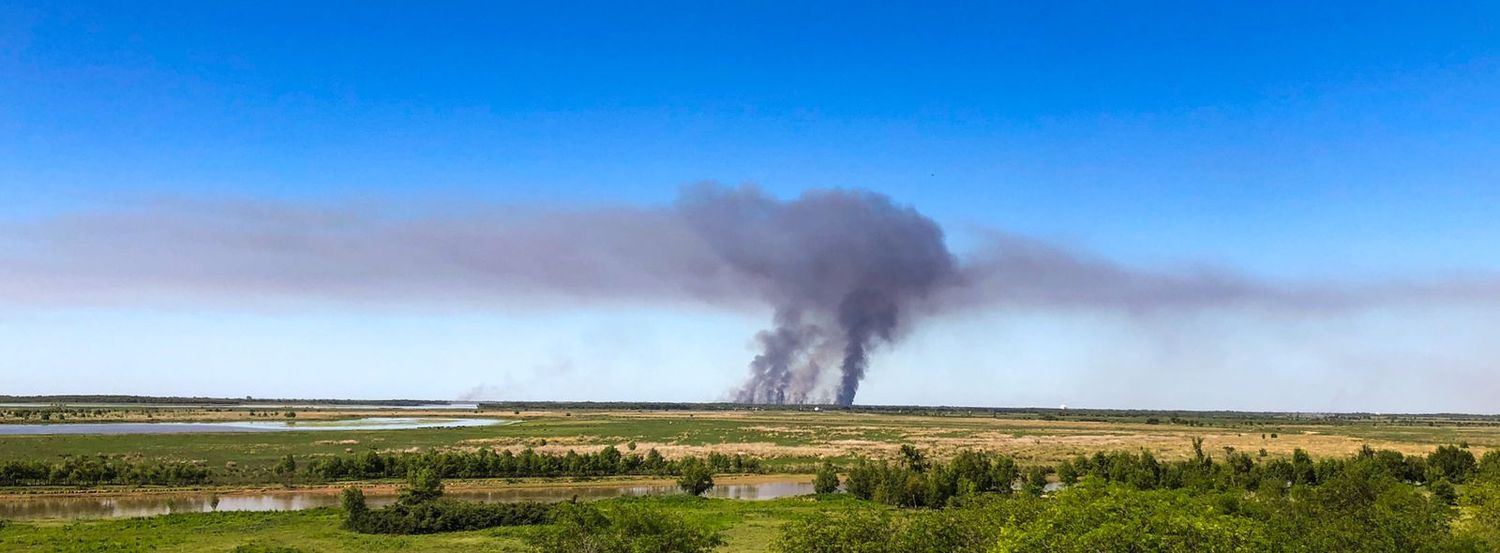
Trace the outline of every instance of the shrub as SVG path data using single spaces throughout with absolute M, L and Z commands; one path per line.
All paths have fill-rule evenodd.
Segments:
M 1085 478 L 1080 484 L 1060 492 L 1047 502 L 1045 510 L 1034 520 L 1002 530 L 994 552 L 1048 551 L 1057 553 L 1111 551 L 1195 552 L 1200 551 L 1262 551 L 1271 547 L 1264 526 L 1254 520 L 1233 516 L 1216 507 L 1209 495 L 1192 495 L 1186 491 L 1140 491 L 1124 486 L 1107 484 L 1095 478 Z
M 363 492 L 355 488 L 345 489 L 340 501 L 345 511 L 344 527 L 358 532 L 376 534 L 425 534 L 442 532 L 476 530 L 494 527 L 543 524 L 551 520 L 552 507 L 548 504 L 533 502 L 485 504 L 441 499 L 443 487 L 440 479 L 436 478 L 431 471 L 423 470 L 413 473 L 395 505 L 379 510 L 368 510 Z
M 1461 498 L 1462 505 L 1472 515 L 1461 529 L 1463 534 L 1470 536 L 1485 545 L 1484 550 L 1500 551 L 1500 482 L 1486 481 L 1476 481 L 1467 485 Z
M 1454 486 L 1445 479 L 1440 479 L 1432 484 L 1430 490 L 1433 495 L 1433 497 L 1448 505 L 1454 505 L 1457 501 L 1457 494 Z
M 120 458 L 103 456 L 70 456 L 56 462 L 34 461 L 12 461 L 0 463 L 0 486 L 50 485 L 55 486 L 113 484 L 152 485 L 195 485 L 209 482 L 208 468 L 196 464 L 172 462 L 132 462 Z
M 856 507 L 840 510 L 817 512 L 785 524 L 772 550 L 782 553 L 985 553 L 995 543 L 1002 525 L 1030 519 L 1041 502 L 1030 498 L 998 499 L 962 503 L 951 509 L 922 511 L 898 511 L 882 508 Z
M 713 471 L 708 465 L 695 459 L 690 459 L 681 466 L 681 475 L 678 481 L 679 488 L 690 495 L 699 496 L 705 493 L 714 486 Z
M 483 449 L 474 452 L 462 451 L 434 451 L 418 453 L 380 453 L 372 450 L 344 455 L 320 456 L 299 464 L 302 474 L 316 479 L 327 480 L 406 477 L 416 470 L 431 469 L 439 478 L 496 478 L 573 476 L 582 477 L 632 474 L 679 475 L 683 465 L 704 460 L 691 458 L 668 462 L 654 447 L 643 454 L 632 452 L 624 455 L 615 447 L 606 447 L 597 452 L 557 454 L 538 453 L 529 448 L 518 453 Z M 714 455 L 714 460 L 723 465 L 720 471 L 756 473 L 765 470 L 760 459 L 738 456 Z
M 362 518 L 368 511 L 365 495 L 359 488 L 350 487 L 343 490 L 341 498 L 341 505 L 345 513 L 347 526 L 347 521 Z
M 413 471 L 408 475 L 407 484 L 401 491 L 398 499 L 399 503 L 408 505 L 421 503 L 437 499 L 443 495 L 443 484 L 435 472 L 430 469 L 424 468 Z
M 1460 483 L 1464 482 L 1475 469 L 1477 463 L 1473 453 L 1452 445 L 1438 447 L 1427 459 L 1428 466 L 1440 478 L 1445 478 L 1453 482 Z
M 857 497 L 891 505 L 907 507 L 941 507 L 952 498 L 987 492 L 1011 493 L 1011 486 L 1018 476 L 1018 470 L 1013 460 L 1008 457 L 977 452 L 962 452 L 947 464 L 921 462 L 923 471 L 912 470 L 910 460 L 894 465 L 888 462 L 874 463 L 862 459 L 850 470 L 845 483 L 848 492 Z M 919 452 L 911 449 L 910 456 L 919 459 L 923 458 Z M 1045 469 L 1040 476 L 1045 484 Z
M 831 462 L 825 461 L 818 470 L 814 482 L 814 492 L 820 494 L 826 494 L 837 493 L 839 486 L 839 479 L 836 471 Z
M 572 553 L 581 552 L 604 553 L 705 553 L 723 544 L 723 539 L 718 533 L 690 524 L 677 515 L 656 509 L 626 504 L 618 507 L 608 515 L 593 505 L 574 502 L 568 502 L 557 505 L 553 524 L 530 536 L 527 541 L 540 553 Z
M 414 504 L 398 503 L 379 510 L 353 511 L 346 512 L 345 527 L 361 533 L 405 535 L 477 530 L 503 526 L 543 525 L 551 520 L 553 505 L 534 502 L 508 503 L 484 503 L 464 502 L 447 499 L 438 499 Z
M 1448 522 L 1453 513 L 1451 508 L 1379 471 L 1377 466 L 1367 463 L 1354 463 L 1315 486 L 1295 486 L 1289 499 L 1269 504 L 1270 511 L 1265 516 L 1271 527 L 1272 535 L 1293 537 L 1281 550 L 1307 553 L 1327 551 L 1362 552 L 1452 550 Z
M 773 546 L 774 551 L 785 553 L 883 553 L 891 551 L 891 541 L 896 532 L 896 516 L 888 510 L 859 508 L 841 511 L 817 512 L 790 522 L 783 526 L 781 534 Z

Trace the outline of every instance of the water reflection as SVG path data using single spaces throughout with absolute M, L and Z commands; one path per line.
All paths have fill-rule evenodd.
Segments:
M 224 494 L 135 496 L 23 497 L 0 498 L 0 519 L 68 519 L 140 517 L 166 514 L 220 511 L 286 511 L 335 506 L 339 504 L 339 494 L 325 491 L 282 491 L 251 494 Z M 674 485 L 586 485 L 562 487 L 517 487 L 482 490 L 451 490 L 446 496 L 456 499 L 481 502 L 564 501 L 575 497 L 586 500 L 626 496 L 664 495 L 681 493 Z M 801 480 L 717 485 L 705 495 L 711 497 L 747 500 L 766 500 L 813 493 L 813 484 Z M 366 498 L 371 506 L 383 506 L 395 502 L 395 495 L 379 495 L 371 493 Z
M 408 429 L 487 426 L 516 422 L 498 419 L 466 418 L 367 417 L 358 419 L 330 421 L 259 421 L 182 423 L 174 422 L 146 423 L 54 423 L 32 424 L 0 424 L 0 435 L 112 434 L 157 434 L 180 433 L 241 432 L 399 430 Z

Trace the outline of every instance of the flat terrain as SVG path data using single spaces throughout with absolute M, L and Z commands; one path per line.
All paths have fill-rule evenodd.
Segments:
M 721 453 L 763 458 L 767 473 L 806 473 L 821 459 L 894 458 L 902 444 L 913 444 L 939 459 L 969 448 L 1008 454 L 1024 465 L 1042 465 L 1100 451 L 1150 451 L 1161 459 L 1189 458 L 1192 438 L 1203 437 L 1206 452 L 1218 456 L 1226 449 L 1285 457 L 1300 447 L 1316 457 L 1345 457 L 1365 446 L 1423 455 L 1444 444 L 1466 444 L 1475 455 L 1500 447 L 1500 418 L 1470 416 L 1400 416 L 1026 410 L 991 411 L 958 409 L 889 408 L 868 410 L 808 409 L 596 407 L 558 404 L 550 406 L 489 406 L 484 408 L 419 410 L 369 407 L 256 409 L 230 406 L 0 406 L 0 424 L 143 422 L 334 420 L 374 417 L 492 418 L 518 422 L 506 425 L 461 428 L 181 434 L 0 436 L 0 461 L 55 461 L 67 456 L 109 455 L 144 462 L 192 462 L 211 469 L 211 483 L 196 489 L 244 490 L 291 486 L 332 492 L 349 482 L 302 481 L 284 484 L 266 480 L 274 464 L 291 454 L 303 462 L 325 455 L 347 455 L 369 450 L 388 452 L 533 448 L 541 452 L 594 451 L 610 445 L 639 454 L 653 448 L 669 458 Z M 342 530 L 337 509 L 324 508 L 290 512 L 231 512 L 180 514 L 120 520 L 41 520 L 0 524 L 0 551 L 231 551 L 238 547 L 295 547 L 302 551 L 525 551 L 524 538 L 533 526 L 421 536 L 373 536 Z M 887 508 L 841 495 L 834 499 L 802 497 L 757 502 L 676 496 L 602 500 L 606 504 L 629 501 L 649 502 L 725 533 L 727 552 L 767 551 L 782 524 L 838 503 L 847 508 Z M 106 486 L 89 487 L 0 487 L 0 502 L 19 494 L 115 494 L 135 496 L 173 492 L 174 488 Z M 573 478 L 452 480 L 450 489 L 570 486 Z M 391 481 L 364 481 L 356 484 L 375 491 L 396 485 Z M 604 479 L 626 482 L 650 478 L 624 476 Z
M 301 551 L 334 552 L 433 551 L 469 552 L 526 551 L 522 538 L 534 528 L 510 527 L 479 531 L 417 536 L 373 536 L 341 530 L 338 509 L 318 509 L 296 512 L 176 514 L 147 518 L 100 521 L 17 523 L 0 528 L 0 550 L 26 552 L 141 551 L 194 553 L 208 551 L 227 552 L 244 545 L 294 547 Z M 767 551 L 780 525 L 798 516 L 828 506 L 828 502 L 802 498 L 760 502 L 702 499 L 677 496 L 634 500 L 652 503 L 666 508 L 692 522 L 701 523 L 723 531 L 727 542 L 720 552 L 731 553 Z M 881 508 L 847 498 L 832 500 L 842 505 Z
M 1209 452 L 1230 448 L 1279 456 L 1301 448 L 1316 456 L 1344 456 L 1364 446 L 1423 454 L 1442 444 L 1468 443 L 1477 454 L 1500 445 L 1500 421 L 1478 417 L 1407 416 L 1398 417 L 1217 414 L 1192 415 L 1043 412 L 988 413 L 958 410 L 922 413 L 791 410 L 486 409 L 482 410 L 306 409 L 295 411 L 297 421 L 383 416 L 484 417 L 521 421 L 503 426 L 406 430 L 124 435 L 0 436 L 0 460 L 52 460 L 68 455 L 111 455 L 151 461 L 190 461 L 216 468 L 234 464 L 243 469 L 265 468 L 288 454 L 300 457 L 348 453 L 372 449 L 384 452 L 488 448 L 562 453 L 635 443 L 638 451 L 654 448 L 669 458 L 713 452 L 750 455 L 767 459 L 771 470 L 802 470 L 817 458 L 889 457 L 903 444 L 914 444 L 941 457 L 966 448 L 1006 453 L 1025 463 L 1043 464 L 1102 450 L 1149 450 L 1162 459 L 1175 459 L 1190 455 L 1190 437 L 1202 437 Z M 89 416 L 69 416 L 64 422 L 98 422 L 111 420 L 164 421 L 286 420 L 283 409 L 252 417 L 246 408 L 166 408 L 92 409 Z M 24 419 L 0 409 L 0 422 L 42 423 L 34 414 Z

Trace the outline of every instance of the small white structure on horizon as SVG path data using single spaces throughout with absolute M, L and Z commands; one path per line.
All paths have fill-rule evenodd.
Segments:
M 1060 410 L 1064 410 L 1068 409 L 1068 406 L 1066 404 L 1062 404 L 1059 408 Z

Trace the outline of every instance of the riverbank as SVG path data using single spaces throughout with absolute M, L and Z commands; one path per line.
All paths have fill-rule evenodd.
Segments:
M 336 505 L 342 488 L 357 487 L 364 491 L 374 507 L 395 501 L 401 483 L 394 481 L 354 481 L 304 486 L 256 487 L 143 488 L 26 490 L 0 492 L 0 518 L 19 520 L 63 520 L 142 517 L 185 513 L 247 511 L 252 512 L 306 510 Z M 646 477 L 617 477 L 586 480 L 530 479 L 512 482 L 501 480 L 452 480 L 444 483 L 448 496 L 459 499 L 482 502 L 563 501 L 571 499 L 595 500 L 623 497 L 672 495 L 679 493 L 674 479 Z M 762 501 L 812 493 L 811 475 L 778 474 L 774 475 L 725 475 L 716 478 L 716 486 L 707 493 L 708 497 Z
M 331 553 L 348 552 L 371 553 L 403 551 L 438 551 L 463 553 L 528 551 L 522 540 L 535 528 L 504 527 L 478 531 L 412 536 L 361 535 L 340 528 L 341 514 L 337 508 L 320 508 L 293 512 L 228 512 L 175 514 L 149 518 L 78 521 L 54 520 L 11 522 L 0 528 L 0 550 L 11 552 L 74 552 L 97 551 L 101 544 L 110 544 L 110 551 L 177 553 L 196 553 L 204 551 L 231 551 L 240 546 L 287 547 L 294 551 Z M 723 531 L 727 543 L 715 553 L 747 553 L 768 551 L 781 526 L 791 520 L 836 505 L 867 506 L 843 496 L 826 501 L 802 497 L 762 501 L 739 501 L 679 496 L 605 500 L 605 506 L 621 502 L 642 502 L 668 510 L 694 523 Z
M 326 483 L 282 485 L 231 485 L 168 487 L 103 486 L 86 488 L 70 487 L 0 487 L 0 500 L 25 497 L 101 497 L 213 493 L 292 493 L 323 492 L 335 494 L 350 486 L 374 492 L 393 491 L 405 483 L 398 479 L 377 480 L 355 480 Z M 490 490 L 497 489 L 636 485 L 662 485 L 674 483 L 676 479 L 669 477 L 633 476 L 609 476 L 593 478 L 565 479 L 537 477 L 513 479 L 444 479 L 444 487 L 450 490 Z M 812 482 L 812 474 L 778 473 L 774 474 L 731 474 L 714 476 L 717 483 L 749 484 L 789 481 Z

